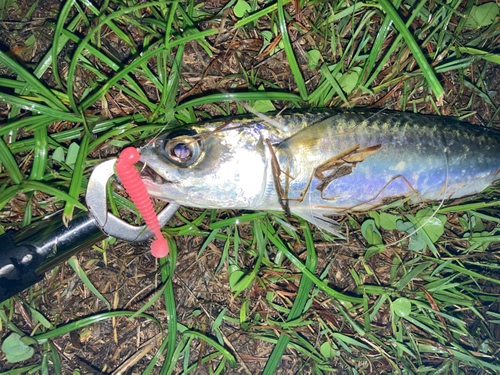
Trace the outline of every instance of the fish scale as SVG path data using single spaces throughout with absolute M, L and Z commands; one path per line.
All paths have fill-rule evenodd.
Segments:
M 312 126 L 280 144 L 277 148 L 281 160 L 280 164 L 286 165 L 291 159 L 290 174 L 295 177 L 290 183 L 290 190 L 302 190 L 311 174 L 311 167 L 305 167 L 311 164 L 318 165 L 352 145 L 358 144 L 362 147 L 381 145 L 381 149 L 353 168 L 352 174 L 332 181 L 325 190 L 324 196 L 338 198 L 326 202 L 314 188 L 320 181 L 314 178 L 308 193 L 313 197 L 307 200 L 315 210 L 348 210 L 352 207 L 358 211 L 368 210 L 391 198 L 412 195 L 418 190 L 419 196 L 415 200 L 421 199 L 425 201 L 463 197 L 479 192 L 491 184 L 496 178 L 496 174 L 500 165 L 500 139 L 497 132 L 465 125 L 454 121 L 446 120 L 437 125 L 439 118 L 418 116 L 418 124 L 414 121 L 416 117 L 398 113 L 378 114 L 382 118 L 375 121 L 364 120 L 362 115 L 338 115 L 326 121 Z M 403 176 L 407 179 L 395 180 L 384 188 L 386 184 L 399 175 Z M 300 204 L 291 202 L 291 207 L 300 207 Z M 267 201 L 271 203 L 274 199 L 271 193 Z M 358 205 L 363 201 L 370 201 L 370 204 Z M 290 198 L 298 198 L 297 194 L 291 194 Z M 448 183 L 444 183 L 448 174 Z M 377 199 L 371 199 L 379 193 Z M 320 154 L 313 151 L 322 150 Z

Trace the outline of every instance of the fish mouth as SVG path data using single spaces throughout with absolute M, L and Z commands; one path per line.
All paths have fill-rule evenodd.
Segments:
M 164 178 L 160 175 L 152 168 L 145 163 L 144 163 L 140 161 L 137 163 L 140 168 L 140 176 L 142 180 L 145 180 L 150 181 L 156 184 L 165 184 L 174 183 L 171 181 L 169 181 Z

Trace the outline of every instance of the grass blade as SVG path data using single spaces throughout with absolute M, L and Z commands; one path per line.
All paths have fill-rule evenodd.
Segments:
M 43 114 L 47 115 L 53 118 L 55 122 L 57 120 L 62 120 L 76 122 L 80 123 L 84 120 L 81 115 L 75 115 L 74 113 L 70 113 L 58 110 L 44 105 L 37 102 L 20 97 L 11 95 L 4 93 L 0 93 L 0 101 L 4 101 L 10 104 L 18 106 L 26 110 L 29 110 L 34 113 Z M 92 121 L 99 119 L 95 116 L 89 116 L 87 120 Z
M 348 101 L 343 91 L 340 86 L 331 73 L 328 68 L 325 64 L 323 64 L 320 69 L 321 69 L 321 72 L 326 79 L 341 98 L 347 106 L 348 105 L 349 105 Z
M 260 18 L 270 13 L 275 11 L 277 9 L 278 5 L 277 3 L 270 5 L 256 12 L 251 14 L 240 20 L 235 24 L 235 27 L 239 28 Z M 283 0 L 282 2 L 282 6 L 283 6 L 287 4 L 292 0 Z
M 65 223 L 69 222 L 72 218 L 74 206 L 74 200 L 77 200 L 79 196 L 83 178 L 83 173 L 85 165 L 85 160 L 87 156 L 88 149 L 88 145 L 90 140 L 90 136 L 86 133 L 82 139 L 75 164 L 74 166 L 73 173 L 69 190 L 68 195 L 72 198 L 72 202 L 68 201 L 65 205 L 63 215 L 63 220 Z
M 62 31 L 66 22 L 66 19 L 75 1 L 76 0 L 68 0 L 64 5 L 59 13 L 56 28 L 54 33 L 53 46 L 59 46 L 60 38 L 62 34 Z M 59 52 L 58 49 L 53 47 L 52 50 L 52 70 L 55 79 L 57 83 L 61 89 L 64 87 L 61 81 L 58 69 L 58 61 L 57 57 Z
M 254 267 L 249 275 L 245 275 L 235 286 L 235 293 L 233 299 L 237 296 L 250 285 L 252 284 L 260 269 L 261 264 L 263 258 L 266 251 L 266 244 L 265 244 L 263 232 L 260 220 L 254 220 L 254 227 L 255 235 L 257 239 L 258 256 L 256 261 Z
M 6 170 L 9 176 L 16 184 L 20 184 L 24 177 L 20 170 L 14 157 L 4 141 L 0 137 L 0 159 Z
M 34 134 L 35 142 L 35 146 L 33 158 L 33 164 L 29 179 L 32 180 L 41 180 L 44 176 L 47 163 L 48 155 L 48 141 L 47 126 L 41 126 L 36 129 Z
M 377 36 L 374 42 L 372 47 L 368 58 L 366 61 L 358 81 L 358 84 L 363 80 L 369 76 L 377 58 L 381 50 L 386 37 L 390 30 L 392 24 L 391 19 L 387 17 L 384 20 L 378 31 Z M 397 10 L 402 0 L 396 0 L 394 3 L 394 6 Z
M 355 303 L 363 303 L 363 298 L 355 297 L 346 295 L 336 291 L 328 286 L 325 282 L 322 281 L 318 278 L 303 265 L 300 261 L 281 241 L 276 235 L 273 228 L 270 226 L 267 227 L 268 233 L 268 237 L 271 242 L 281 251 L 285 254 L 290 261 L 307 277 L 311 279 L 313 283 L 317 284 L 317 287 L 326 293 L 330 296 L 341 301 Z
M 53 122 L 53 120 L 50 116 L 44 115 L 39 115 L 37 116 L 29 116 L 24 118 L 20 120 L 14 121 L 6 125 L 3 125 L 0 129 L 0 137 L 18 129 L 34 124 L 39 124 L 39 126 L 47 126 Z
M 405 275 L 396 283 L 395 288 L 399 291 L 400 291 L 410 282 L 421 273 L 430 266 L 433 264 L 430 262 L 426 262 L 428 263 L 423 263 L 419 265 L 414 268 L 408 273 Z
M 88 278 L 85 272 L 81 267 L 76 257 L 74 256 L 68 259 L 68 263 L 73 269 L 78 276 L 89 290 L 107 306 L 108 310 L 111 310 L 111 306 L 109 302 L 105 298 L 95 287 Z
M 153 297 L 149 299 L 149 301 L 140 308 L 137 312 L 130 316 L 127 320 L 130 320 L 136 317 L 151 307 L 158 299 L 163 293 L 165 289 L 167 286 L 167 284 L 164 284 L 153 296 Z
M 31 365 L 16 369 L 13 369 L 0 373 L 0 375 L 16 375 L 34 373 L 40 369 L 42 365 L 34 364 L 36 365 Z
M 78 113 L 78 107 L 75 100 L 73 89 L 73 85 L 76 68 L 76 65 L 84 49 L 90 41 L 93 36 L 100 31 L 103 26 L 114 19 L 135 11 L 156 5 L 152 2 L 130 7 L 112 13 L 106 17 L 102 18 L 96 26 L 90 30 L 84 39 L 80 43 L 76 49 L 72 58 L 68 71 L 67 81 L 71 83 L 67 88 L 69 100 L 74 111 Z M 79 106 L 84 110 L 91 105 L 103 95 L 103 93 L 109 91 L 109 88 L 120 79 L 141 64 L 145 62 L 163 49 L 161 48 L 145 54 L 147 58 L 142 57 L 136 60 L 121 71 L 119 78 L 114 77 L 98 91 Z
M 307 97 L 307 89 L 303 77 L 296 59 L 293 50 L 289 37 L 284 12 L 284 0 L 278 0 L 277 3 L 278 19 L 278 23 L 281 34 L 286 56 L 287 56 L 288 62 L 298 88 L 301 97 L 304 102 Z
M 52 62 L 52 49 L 57 45 L 57 53 L 60 53 L 65 44 L 68 42 L 68 38 L 65 36 L 60 36 L 58 44 L 53 44 L 49 50 L 42 59 L 37 67 L 34 72 L 34 74 L 37 78 L 41 78 L 42 76 L 50 66 Z M 80 15 L 76 15 L 74 19 L 71 21 L 67 27 L 67 31 L 73 32 L 78 27 L 82 20 L 82 18 Z M 30 86 L 27 83 L 20 94 L 26 94 L 28 91 Z
M 62 373 L 61 370 L 61 362 L 59 354 L 56 348 L 53 344 L 53 343 L 49 341 L 50 351 L 51 349 L 51 355 L 54 371 L 55 374 L 57 375 Z
M 5 52 L 0 51 L 0 63 L 5 65 L 14 72 L 23 80 L 33 88 L 40 94 L 45 98 L 48 99 L 50 104 L 59 108 L 59 110 L 68 112 L 68 110 L 61 102 L 52 92 L 51 90 L 47 88 L 34 76 L 26 70 L 19 64 L 4 53 Z
M 391 3 L 387 0 L 379 0 L 380 4 L 386 13 L 392 20 L 396 28 L 403 37 L 421 69 L 428 83 L 438 102 L 441 103 L 444 95 L 444 90 L 431 67 L 427 61 L 422 51 L 412 35 Z
M 165 360 L 161 372 L 161 374 L 168 370 L 173 360 L 176 346 L 177 334 L 177 328 L 178 326 L 174 290 L 173 292 L 172 275 L 174 274 L 177 257 L 177 247 L 175 241 L 173 241 L 171 237 L 167 237 L 168 244 L 170 250 L 169 254 L 170 258 L 169 263 L 167 257 L 161 258 L 159 263 L 162 265 L 161 272 L 162 280 L 165 284 L 164 295 L 167 314 L 168 323 L 167 352 L 165 356 Z
M 493 62 L 497 64 L 500 64 L 500 56 L 497 54 L 490 52 L 484 51 L 479 49 L 468 47 L 457 47 L 458 50 L 463 53 L 467 53 L 472 55 L 476 57 L 479 57 L 485 60 Z
M 188 330 L 183 333 L 183 335 L 185 335 L 189 337 L 196 337 L 200 339 L 205 341 L 214 347 L 228 360 L 231 367 L 234 368 L 237 366 L 236 360 L 234 356 L 226 349 L 216 341 L 205 335 L 197 331 Z
M 1 195 L 0 196 L 0 209 L 2 209 L 9 201 L 15 197 L 20 189 L 20 185 L 14 185 L 16 186 L 11 186 L 2 191 Z
M 259 212 L 261 213 L 256 213 L 243 215 L 238 217 L 231 218 L 215 222 L 210 224 L 210 229 L 217 229 L 231 225 L 239 224 L 252 221 L 257 220 L 266 216 L 268 215 L 265 213 Z
M 80 328 L 106 320 L 115 317 L 132 315 L 135 311 L 111 311 L 109 312 L 101 313 L 88 317 L 73 322 L 44 333 L 37 335 L 33 336 L 33 339 L 37 340 L 39 343 L 43 343 L 45 340 L 63 335 Z M 161 324 L 155 318 L 145 314 L 141 314 L 140 317 L 149 319 L 155 323 L 161 328 Z
M 300 317 L 309 297 L 309 293 L 313 283 L 311 279 L 302 276 L 296 298 L 287 319 L 288 322 L 296 319 Z M 270 375 L 275 373 L 284 352 L 290 340 L 290 336 L 286 334 L 281 334 L 265 366 L 263 373 Z M 318 260 L 314 245 L 313 239 L 310 231 L 309 224 L 300 218 L 299 220 L 304 232 L 307 250 L 306 267 L 311 273 L 315 273 Z
M 182 104 L 177 107 L 176 110 L 179 111 L 183 109 L 208 103 L 231 101 L 243 101 L 262 100 L 264 95 L 266 100 L 277 100 L 297 102 L 302 100 L 300 97 L 294 94 L 287 93 L 273 92 L 247 92 L 245 93 L 228 93 L 207 95 L 201 98 L 194 99 L 188 102 Z

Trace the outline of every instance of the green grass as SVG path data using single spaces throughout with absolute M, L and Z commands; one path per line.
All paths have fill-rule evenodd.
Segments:
M 243 102 L 290 109 L 312 107 L 365 105 L 377 103 L 379 107 L 411 111 L 443 112 L 462 117 L 479 114 L 487 127 L 498 123 L 499 104 L 494 94 L 499 61 L 496 44 L 500 33 L 499 20 L 472 2 L 410 1 L 345 2 L 299 1 L 300 15 L 287 0 L 267 3 L 248 1 L 249 12 L 240 17 L 227 17 L 221 8 L 211 15 L 192 1 L 125 3 L 109 0 L 99 9 L 89 3 L 64 2 L 53 25 L 53 45 L 34 67 L 0 51 L 0 105 L 5 119 L 0 128 L 0 199 L 1 231 L 15 223 L 26 225 L 40 219 L 39 211 L 63 207 L 66 220 L 70 220 L 75 206 L 85 209 L 80 202 L 93 166 L 101 161 L 101 148 L 113 156 L 121 148 L 147 138 L 162 129 L 217 116 L 246 112 Z M 249 334 L 254 340 L 274 346 L 261 370 L 272 375 L 281 365 L 283 353 L 294 353 L 298 371 L 320 373 L 344 369 L 350 373 L 370 372 L 373 368 L 395 373 L 458 373 L 464 366 L 470 371 L 499 372 L 497 327 L 500 315 L 494 308 L 498 295 L 498 264 L 489 246 L 498 241 L 498 188 L 489 188 L 484 199 L 441 207 L 430 224 L 428 210 L 386 207 L 384 211 L 349 217 L 344 222 L 359 245 L 349 250 L 357 256 L 346 269 L 337 268 L 339 252 L 318 257 L 317 242 L 333 243 L 333 238 L 300 220 L 294 232 L 284 217 L 275 213 L 259 213 L 237 216 L 204 212 L 191 222 L 179 215 L 185 226 L 163 228 L 170 240 L 170 258 L 159 262 L 161 281 L 135 311 L 107 311 L 65 322 L 43 317 L 43 285 L 32 288 L 23 301 L 34 320 L 40 323 L 34 332 L 21 331 L 22 319 L 14 315 L 14 298 L 0 306 L 0 332 L 4 338 L 12 331 L 24 356 L 37 350 L 39 362 L 26 362 L 4 374 L 62 372 L 60 353 L 51 340 L 82 327 L 122 315 L 146 318 L 161 325 L 152 315 L 163 298 L 167 317 L 161 342 L 144 373 L 169 374 L 208 365 L 215 374 L 243 364 L 225 331 L 224 322 Z M 223 243 L 217 273 L 227 274 L 239 319 L 223 309 L 216 318 L 204 310 L 210 328 L 207 332 L 179 321 L 173 283 L 177 253 L 175 238 L 188 235 L 206 237 L 197 257 L 204 257 L 211 242 Z M 244 57 L 257 55 L 232 42 L 261 40 L 257 48 L 263 51 L 277 38 L 282 38 L 261 66 Z M 213 84 L 192 79 L 215 74 L 185 59 L 193 54 L 214 62 L 222 76 Z M 100 308 L 113 309 L 75 258 L 69 263 L 101 303 Z M 257 286 L 264 291 L 267 316 L 254 313 L 256 300 L 249 291 Z M 106 46 L 110 34 L 119 39 L 127 57 L 124 61 Z M 284 285 L 294 284 L 296 294 L 287 300 L 274 291 Z M 332 275 L 341 272 L 353 287 L 341 291 Z M 197 357 L 192 352 L 198 342 L 205 342 L 211 351 Z M 132 205 L 114 193 L 116 207 L 130 209 Z M 227 65 L 234 54 L 238 61 L 228 70 L 215 59 Z M 265 62 L 280 72 L 269 75 Z M 54 153 L 63 153 L 63 161 L 54 162 Z M 385 263 L 383 279 L 375 267 Z M 305 262 L 295 250 L 305 248 Z M 232 0 L 227 9 L 242 5 Z

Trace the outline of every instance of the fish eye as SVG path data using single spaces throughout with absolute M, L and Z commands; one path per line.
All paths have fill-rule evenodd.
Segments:
M 181 167 L 187 167 L 195 163 L 198 159 L 200 155 L 200 146 L 198 142 L 194 138 L 190 136 L 185 135 L 166 140 L 164 148 L 166 155 L 170 160 L 176 164 Z
M 179 143 L 173 147 L 172 151 L 174 155 L 172 155 L 180 159 L 185 159 L 191 156 L 191 151 L 188 144 L 183 143 Z

